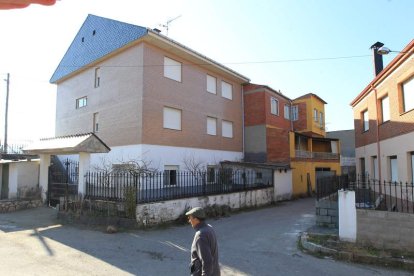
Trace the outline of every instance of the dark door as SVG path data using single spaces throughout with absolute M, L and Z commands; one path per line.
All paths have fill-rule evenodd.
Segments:
M 2 169 L 2 179 L 0 199 L 6 199 L 8 198 L 9 188 L 9 164 L 3 164 Z

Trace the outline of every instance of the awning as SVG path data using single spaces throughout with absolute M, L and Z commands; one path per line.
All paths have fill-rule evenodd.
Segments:
M 49 138 L 43 138 L 24 148 L 23 152 L 27 154 L 50 154 L 54 155 L 65 154 L 77 154 L 81 152 L 92 153 L 106 153 L 110 151 L 110 149 L 98 136 L 93 133 L 87 133 L 85 134 L 80 134 L 57 137 Z

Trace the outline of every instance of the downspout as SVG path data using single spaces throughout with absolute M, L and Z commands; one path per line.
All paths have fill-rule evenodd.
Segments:
M 378 164 L 378 171 L 379 183 L 381 183 L 382 176 L 381 175 L 381 152 L 380 148 L 379 131 L 379 121 L 380 117 L 378 105 L 377 90 L 372 84 L 371 87 L 373 89 L 375 96 L 376 115 L 376 134 L 377 152 L 378 158 L 377 156 Z M 380 192 L 381 194 L 381 189 Z
M 242 117 L 242 157 L 244 162 L 245 160 L 245 127 L 244 123 L 245 119 L 244 114 L 244 87 L 245 86 L 241 85 L 241 99 Z

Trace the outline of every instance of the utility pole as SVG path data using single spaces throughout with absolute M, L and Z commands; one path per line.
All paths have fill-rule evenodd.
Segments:
M 9 89 L 10 75 L 11 74 L 7 73 L 7 79 L 5 79 L 6 83 L 6 98 L 5 115 L 5 123 L 4 140 L 4 153 L 8 154 L 7 153 L 8 149 L 7 151 L 8 146 L 7 142 L 8 130 L 8 109 L 9 93 Z

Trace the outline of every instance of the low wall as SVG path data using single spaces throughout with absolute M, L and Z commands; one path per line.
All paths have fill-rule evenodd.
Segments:
M 39 207 L 43 205 L 42 201 L 40 199 L 36 199 L 34 200 L 0 200 L 0 213 L 7 213 L 16 211 L 21 210 L 34 208 Z
M 357 242 L 362 244 L 371 245 L 380 249 L 393 249 L 414 252 L 414 214 L 382 211 L 357 209 Z
M 273 202 L 274 194 L 274 187 L 271 188 L 261 189 L 228 194 L 215 195 L 174 200 L 145 204 L 137 205 L 136 214 L 137 222 L 139 226 L 150 226 L 173 221 L 180 217 L 187 209 L 198 206 L 203 207 L 215 205 L 227 205 L 233 210 L 266 205 Z
M 316 224 L 319 226 L 333 228 L 338 228 L 339 221 L 338 216 L 339 218 L 338 211 L 338 202 L 329 200 L 327 199 L 322 199 L 318 201 L 316 201 Z

